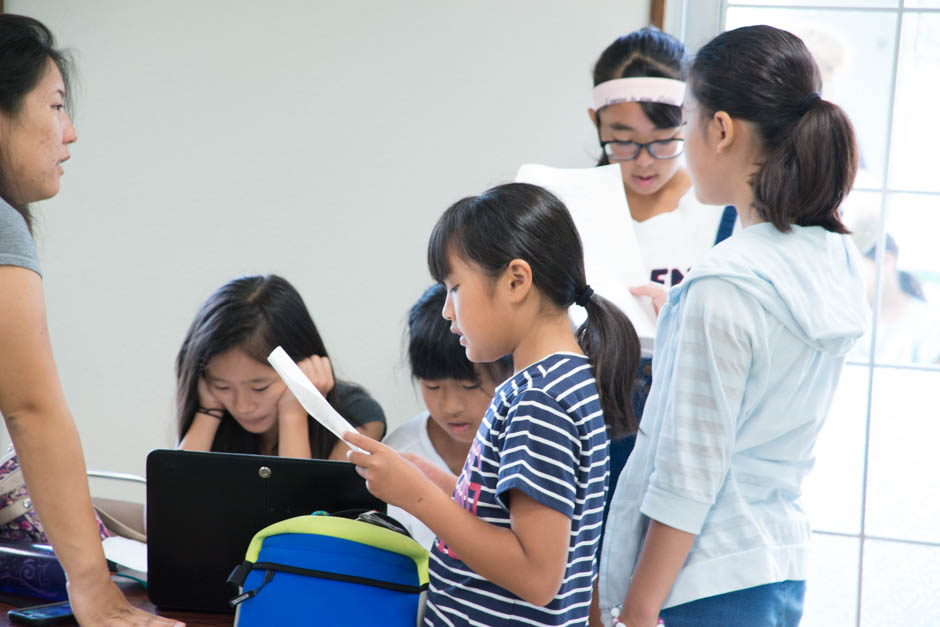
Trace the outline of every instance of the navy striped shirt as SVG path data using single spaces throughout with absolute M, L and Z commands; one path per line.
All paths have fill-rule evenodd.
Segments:
M 480 625 L 490 627 L 506 625 L 587 625 L 608 478 L 608 438 L 590 360 L 581 355 L 558 353 L 547 357 L 521 371 L 500 386 L 482 422 L 456 486 L 453 499 L 486 522 L 503 527 L 510 528 L 509 491 L 515 489 L 572 518 L 568 557 L 562 585 L 554 599 L 545 607 L 534 606 L 473 572 L 439 538 L 435 542 L 430 559 L 430 585 L 425 620 L 426 625 Z

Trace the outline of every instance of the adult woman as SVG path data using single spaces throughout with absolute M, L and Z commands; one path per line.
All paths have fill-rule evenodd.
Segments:
M 32 238 L 29 203 L 50 198 L 58 192 L 63 162 L 69 158 L 68 146 L 78 138 L 68 115 L 68 59 L 54 47 L 54 39 L 47 28 L 31 18 L 0 14 L 0 291 L 4 296 L 0 301 L 0 408 L 16 450 L 36 511 L 68 577 L 70 599 L 75 616 L 82 625 L 180 625 L 177 621 L 157 618 L 132 607 L 111 580 L 104 558 L 93 513 L 79 437 L 59 382 L 48 335 L 39 267 Z

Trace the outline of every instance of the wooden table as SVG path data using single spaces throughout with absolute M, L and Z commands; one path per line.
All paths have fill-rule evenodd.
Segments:
M 188 627 L 214 627 L 221 626 L 232 627 L 234 619 L 234 614 L 157 610 L 150 601 L 144 588 L 140 583 L 115 578 L 116 583 L 124 592 L 128 599 L 134 606 L 159 615 L 185 622 Z M 4 600 L 0 600 L 0 627 L 11 625 L 7 616 L 7 611 L 22 606 L 43 604 L 48 601 L 25 598 L 17 598 L 9 597 Z M 14 600 L 16 604 L 8 602 Z M 19 627 L 15 623 L 13 627 Z

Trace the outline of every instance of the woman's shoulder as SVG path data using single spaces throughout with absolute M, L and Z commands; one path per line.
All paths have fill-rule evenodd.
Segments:
M 35 244 L 31 236 L 24 218 L 20 213 L 6 202 L 0 199 L 0 265 L 11 265 L 26 268 L 40 274 L 40 269 Z

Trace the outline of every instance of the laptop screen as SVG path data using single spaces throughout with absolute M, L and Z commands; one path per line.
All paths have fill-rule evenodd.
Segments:
M 148 596 L 157 607 L 212 611 L 232 611 L 227 602 L 238 593 L 225 582 L 231 571 L 242 562 L 251 539 L 261 529 L 281 520 L 318 511 L 335 512 L 350 509 L 375 509 L 385 512 L 385 504 L 368 493 L 364 482 L 350 462 L 301 459 L 230 453 L 154 450 L 147 456 L 147 516 Z

